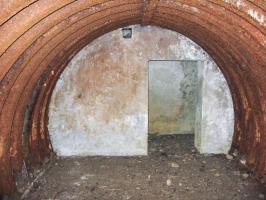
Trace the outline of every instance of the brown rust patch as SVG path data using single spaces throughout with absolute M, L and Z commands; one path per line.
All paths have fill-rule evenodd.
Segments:
M 170 28 L 189 36 L 207 50 L 215 60 L 225 75 L 232 91 L 236 113 L 236 122 L 240 131 L 236 131 L 235 136 L 239 140 L 234 143 L 246 155 L 256 155 L 255 162 L 256 175 L 260 177 L 265 176 L 266 172 L 266 111 L 265 107 L 266 91 L 265 81 L 266 67 L 266 35 L 265 23 L 248 13 L 257 12 L 260 16 L 265 15 L 266 5 L 265 1 L 254 1 L 242 0 L 243 6 L 237 6 L 236 1 L 220 1 L 212 0 L 204 1 L 168 0 L 161 1 L 149 10 L 148 23 Z M 5 8 L 1 15 L 1 23 L 6 22 L 0 27 L 1 52 L 7 51 L 2 54 L 0 60 L 0 70 L 1 80 L 6 74 L 8 85 L 0 89 L 1 96 L 0 145 L 0 159 L 1 163 L 0 174 L 0 193 L 10 193 L 15 190 L 13 167 L 10 162 L 11 148 L 16 152 L 20 152 L 19 146 L 23 123 L 23 111 L 38 79 L 44 70 L 54 58 L 58 56 L 62 49 L 67 49 L 64 53 L 68 55 L 85 45 L 89 38 L 79 43 L 93 28 L 80 30 L 75 36 L 77 45 L 73 47 L 70 40 L 61 41 L 60 32 L 69 38 L 72 34 L 67 31 L 65 26 L 58 26 L 57 23 L 84 8 L 92 8 L 103 1 L 98 0 L 88 1 L 77 0 L 74 8 L 66 1 L 53 1 L 49 2 L 42 0 L 29 4 L 33 1 L 14 1 L 11 6 L 10 1 L 2 1 L 1 7 Z M 132 1 L 126 1 L 115 0 L 109 16 L 103 14 L 107 11 L 99 7 L 98 14 L 91 13 L 88 18 L 86 26 L 100 19 L 105 16 L 106 20 L 92 26 L 96 29 L 108 24 L 112 26 L 122 26 L 143 21 L 141 17 L 147 16 L 143 13 L 145 5 L 139 0 L 133 1 L 139 6 L 132 6 Z M 47 39 L 34 47 L 43 55 L 47 55 L 55 47 L 51 44 L 61 43 L 61 48 L 55 49 L 51 56 L 43 58 L 37 56 L 36 51 L 30 51 L 25 60 L 31 60 L 31 66 L 23 61 L 19 64 L 28 70 L 19 80 L 20 70 L 15 69 L 17 73 L 11 76 L 7 73 L 12 71 L 12 65 L 33 42 L 37 38 L 50 30 L 52 26 L 59 27 L 58 37 L 53 40 L 54 35 L 47 35 Z M 246 112 L 251 112 L 250 116 L 257 116 L 248 122 L 252 124 L 256 121 L 258 128 L 252 125 L 253 129 L 248 128 L 249 124 L 245 120 Z M 254 138 L 260 138 L 254 153 Z M 247 98 L 249 109 L 245 109 L 243 100 Z M 35 68 L 42 69 L 36 74 L 31 73 Z M 75 23 L 78 29 L 85 25 L 78 25 L 79 17 Z M 21 161 L 20 154 L 16 154 L 15 160 Z M 111 28 L 105 27 L 102 32 L 108 32 Z M 253 136 L 260 133 L 260 137 L 246 137 L 246 135 Z M 126 20 L 122 24 L 121 17 Z M 116 9 L 121 4 L 126 5 Z M 192 8 L 198 8 L 196 13 Z M 43 44 L 49 44 L 46 49 Z M 91 38 L 98 37 L 92 34 Z M 55 69 L 60 66 L 54 65 Z M 44 110 L 40 105 L 39 109 Z M 152 3 L 157 1 L 148 1 Z

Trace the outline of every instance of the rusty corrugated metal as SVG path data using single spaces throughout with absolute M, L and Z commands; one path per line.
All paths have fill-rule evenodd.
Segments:
M 182 33 L 196 42 L 210 54 L 219 66 L 227 80 L 233 97 L 235 112 L 235 131 L 233 147 L 238 149 L 241 153 L 247 157 L 247 163 L 254 168 L 258 178 L 266 175 L 266 85 L 265 81 L 266 67 L 266 2 L 262 0 L 251 1 L 247 0 L 238 1 L 234 0 L 223 1 L 211 0 L 115 0 L 47 0 L 25 1 L 2 1 L 0 3 L 0 81 L 0 178 L 0 193 L 10 193 L 16 191 L 14 177 L 21 169 L 22 161 L 26 160 L 29 165 L 38 164 L 51 152 L 46 124 L 47 124 L 47 110 L 51 94 L 56 81 L 72 55 L 94 39 L 103 34 L 119 27 L 140 23 L 162 26 Z M 29 138 L 29 155 L 24 155 L 22 148 L 22 130 L 25 110 L 36 84 L 40 77 L 42 78 L 38 96 L 32 112 L 31 131 Z

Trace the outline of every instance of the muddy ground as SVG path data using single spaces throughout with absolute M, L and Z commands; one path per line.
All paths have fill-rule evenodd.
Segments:
M 67 199 L 94 200 L 181 200 L 254 200 L 265 199 L 265 186 L 255 181 L 239 162 L 226 157 L 222 155 L 200 155 L 193 146 L 193 135 L 172 135 L 170 136 L 153 136 L 149 138 L 149 156 L 145 157 L 97 157 L 75 158 L 59 158 L 54 161 L 51 166 L 46 172 L 33 186 L 30 193 L 24 198 L 30 200 L 52 199 L 69 200 Z

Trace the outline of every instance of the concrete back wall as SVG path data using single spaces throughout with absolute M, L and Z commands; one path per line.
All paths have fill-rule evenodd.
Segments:
M 202 61 L 157 61 L 149 61 L 149 133 L 170 134 L 179 134 L 194 133 L 195 116 L 196 110 L 198 91 L 198 75 L 197 71 L 198 67 L 201 67 Z
M 190 40 L 183 36 L 175 32 L 156 27 L 148 26 L 144 27 L 137 25 L 133 27 L 133 37 L 130 39 L 123 39 L 120 29 L 107 34 L 95 40 L 78 53 L 71 61 L 66 69 L 62 74 L 54 90 L 50 104 L 49 115 L 49 130 L 52 143 L 54 149 L 57 154 L 62 156 L 79 155 L 145 155 L 147 151 L 148 111 L 148 60 L 210 60 L 207 54 L 198 46 Z M 216 68 L 218 67 L 211 61 L 209 62 Z

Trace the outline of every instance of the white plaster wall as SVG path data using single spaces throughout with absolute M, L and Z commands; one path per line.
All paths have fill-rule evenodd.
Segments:
M 209 153 L 218 154 L 220 153 L 227 154 L 231 146 L 234 129 L 234 115 L 232 99 L 231 97 L 229 88 L 220 70 L 216 67 L 209 61 L 205 61 L 204 67 L 198 67 L 199 85 L 199 94 L 196 114 L 195 145 L 201 153 Z
M 198 79 L 197 68 L 203 61 L 187 61 L 177 60 L 159 61 L 149 61 L 149 133 L 166 134 L 194 134 L 195 116 L 197 103 L 198 83 Z
M 133 26 L 133 38 L 129 39 L 122 38 L 121 29 L 109 33 L 97 39 L 88 45 L 75 56 L 62 74 L 54 89 L 51 100 L 49 111 L 49 123 L 48 127 L 52 144 L 56 153 L 61 156 L 71 156 L 76 155 L 80 156 L 91 155 L 147 155 L 148 94 L 148 60 L 211 60 L 205 52 L 197 45 L 187 38 L 175 32 L 157 27 L 137 25 Z M 209 64 L 216 68 L 215 63 L 211 62 Z

